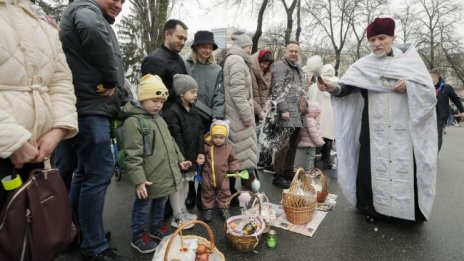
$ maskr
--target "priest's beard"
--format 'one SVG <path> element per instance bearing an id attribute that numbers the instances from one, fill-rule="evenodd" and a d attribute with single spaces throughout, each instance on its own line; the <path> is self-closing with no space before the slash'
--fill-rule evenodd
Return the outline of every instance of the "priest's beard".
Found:
<path id="1" fill-rule="evenodd" d="M 375 49 L 372 51 L 375 57 L 379 58 L 389 55 L 389 54 L 391 51 L 391 49 L 387 51 L 384 47 L 383 49 L 379 49 L 375 50 Z"/>

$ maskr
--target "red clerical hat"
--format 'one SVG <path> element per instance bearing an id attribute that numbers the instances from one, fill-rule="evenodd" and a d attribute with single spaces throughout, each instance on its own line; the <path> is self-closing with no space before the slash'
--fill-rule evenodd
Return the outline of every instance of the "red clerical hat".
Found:
<path id="1" fill-rule="evenodd" d="M 374 36 L 380 35 L 382 34 L 390 36 L 394 36 L 395 27 L 395 23 L 393 19 L 389 18 L 377 18 L 367 26 L 367 38 L 369 39 Z"/>

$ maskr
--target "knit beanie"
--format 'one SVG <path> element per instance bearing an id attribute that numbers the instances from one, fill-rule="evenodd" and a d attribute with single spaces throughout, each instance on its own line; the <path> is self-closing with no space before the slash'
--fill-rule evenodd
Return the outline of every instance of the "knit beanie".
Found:
<path id="1" fill-rule="evenodd" d="M 230 121 L 228 120 L 220 120 L 214 119 L 211 125 L 210 131 L 212 136 L 217 135 L 222 135 L 228 138 L 229 130 L 229 125 Z"/>
<path id="2" fill-rule="evenodd" d="M 274 61 L 273 56 L 271 51 L 267 49 L 262 49 L 264 50 L 260 50 L 258 56 L 258 60 L 260 63 L 263 62 L 268 62 L 273 63 Z"/>
<path id="3" fill-rule="evenodd" d="M 168 90 L 165 86 L 160 77 L 156 75 L 147 74 L 143 76 L 139 85 L 138 92 L 138 101 L 142 101 L 155 98 L 160 98 L 166 101 L 168 97 Z"/>
<path id="4" fill-rule="evenodd" d="M 198 85 L 195 79 L 188 75 L 182 74 L 175 74 L 173 77 L 173 87 L 176 94 L 179 95 L 184 94 L 184 93 L 193 89 L 198 89 Z"/>
<path id="5" fill-rule="evenodd" d="M 232 34 L 231 38 L 235 44 L 239 45 L 242 48 L 253 45 L 251 38 L 248 35 L 241 31 L 237 31 Z"/>

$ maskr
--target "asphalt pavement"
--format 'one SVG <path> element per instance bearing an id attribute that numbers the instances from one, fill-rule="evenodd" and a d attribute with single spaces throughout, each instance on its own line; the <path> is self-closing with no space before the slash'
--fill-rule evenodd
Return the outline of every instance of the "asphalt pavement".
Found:
<path id="1" fill-rule="evenodd" d="M 309 237 L 276 228 L 278 240 L 277 248 L 273 250 L 267 249 L 263 241 L 256 247 L 257 253 L 240 253 L 230 248 L 227 244 L 222 220 L 217 213 L 210 225 L 214 233 L 216 245 L 228 260 L 298 261 L 303 260 L 458 260 L 464 260 L 464 206 L 462 193 L 464 185 L 464 127 L 448 127 L 442 150 L 439 156 L 436 195 L 432 213 L 429 221 L 417 224 L 410 222 L 390 221 L 379 221 L 373 224 L 368 223 L 346 200 L 342 194 L 336 179 L 328 177 L 328 192 L 339 195 L 335 208 L 326 216 L 313 236 Z M 108 189 L 104 214 L 105 227 L 112 233 L 110 246 L 118 249 L 117 253 L 128 257 L 132 260 L 152 260 L 152 254 L 140 254 L 130 247 L 130 216 L 134 192 L 124 175 L 121 181 L 113 181 Z M 271 184 L 272 174 L 260 172 L 262 187 L 273 203 L 280 203 L 282 190 Z M 81 260 L 78 250 L 61 255 L 57 260 Z M 208 237 L 203 228 L 197 225 L 187 233 Z M 334 171 L 327 176 L 336 176 Z M 201 216 L 195 208 L 193 211 Z"/>

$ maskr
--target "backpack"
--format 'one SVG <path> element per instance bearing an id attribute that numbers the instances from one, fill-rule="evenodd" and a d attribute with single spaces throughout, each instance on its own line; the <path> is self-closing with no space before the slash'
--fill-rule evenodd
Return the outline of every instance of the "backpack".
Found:
<path id="1" fill-rule="evenodd" d="M 149 128 L 146 120 L 144 116 L 140 115 L 133 115 L 128 117 L 123 120 L 117 119 L 113 120 L 111 125 L 112 131 L 112 137 L 114 141 L 113 144 L 113 152 L 114 150 L 116 164 L 118 165 L 119 169 L 123 173 L 127 171 L 125 161 L 126 153 L 124 149 L 124 134 L 123 136 L 124 121 L 131 117 L 136 117 L 138 120 L 141 127 L 143 138 L 143 155 L 148 156 L 152 155 L 153 151 L 154 141 L 155 139 L 149 141 Z"/>

